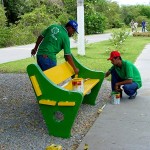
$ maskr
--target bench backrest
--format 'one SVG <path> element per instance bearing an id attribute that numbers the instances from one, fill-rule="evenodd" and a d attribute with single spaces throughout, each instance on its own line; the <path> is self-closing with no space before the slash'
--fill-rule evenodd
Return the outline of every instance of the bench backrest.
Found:
<path id="1" fill-rule="evenodd" d="M 45 71 L 44 72 L 45 75 L 56 84 L 60 84 L 61 83 L 75 74 L 73 69 L 68 62 L 65 62 L 61 64 L 49 69 Z"/>

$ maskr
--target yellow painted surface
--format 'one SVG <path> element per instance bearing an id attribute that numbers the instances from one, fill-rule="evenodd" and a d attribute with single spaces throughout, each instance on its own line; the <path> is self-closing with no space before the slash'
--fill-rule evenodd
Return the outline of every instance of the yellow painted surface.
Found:
<path id="1" fill-rule="evenodd" d="M 63 102 L 58 102 L 58 106 L 75 106 L 75 102 L 70 102 L 67 101 Z"/>
<path id="2" fill-rule="evenodd" d="M 101 80 L 97 79 L 87 79 L 89 80 L 85 80 L 84 84 L 83 82 L 84 86 L 84 90 L 83 95 L 86 95 L 89 91 L 90 93 L 90 90 Z M 69 81 L 71 82 L 67 82 L 69 83 L 62 88 L 64 88 L 68 90 L 73 90 L 72 81 Z"/>
<path id="3" fill-rule="evenodd" d="M 83 95 L 86 95 L 89 91 L 90 93 L 90 90 L 101 80 L 97 79 L 88 79 L 88 80 L 84 82 L 84 90 Z"/>
<path id="4" fill-rule="evenodd" d="M 71 80 L 68 82 L 69 83 L 62 87 L 68 90 L 72 90 L 73 89 L 72 86 L 72 80 Z"/>
<path id="5" fill-rule="evenodd" d="M 58 65 L 45 71 L 44 72 L 45 75 L 56 84 L 59 84 L 69 78 L 73 75 L 74 75 L 74 71 L 73 69 L 68 62 L 64 62 L 64 63 Z"/>
<path id="6" fill-rule="evenodd" d="M 62 150 L 62 146 L 53 144 L 47 147 L 46 146 L 46 150 Z"/>
<path id="7" fill-rule="evenodd" d="M 41 96 L 42 94 L 42 93 L 37 80 L 35 76 L 31 76 L 30 78 L 35 91 L 35 92 L 37 96 Z"/>
<path id="8" fill-rule="evenodd" d="M 56 101 L 48 100 L 40 100 L 39 103 L 40 104 L 48 105 L 55 106 L 56 105 Z"/>

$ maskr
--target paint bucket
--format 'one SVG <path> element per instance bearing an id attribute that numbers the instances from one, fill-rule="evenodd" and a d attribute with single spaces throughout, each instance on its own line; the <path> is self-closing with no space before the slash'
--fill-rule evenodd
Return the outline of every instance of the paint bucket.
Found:
<path id="1" fill-rule="evenodd" d="M 72 80 L 72 87 L 73 91 L 83 92 L 81 93 L 85 92 L 84 91 L 83 78 L 75 78 L 73 79 Z"/>
<path id="2" fill-rule="evenodd" d="M 120 92 L 112 92 L 111 95 L 111 103 L 114 104 L 120 104 Z"/>

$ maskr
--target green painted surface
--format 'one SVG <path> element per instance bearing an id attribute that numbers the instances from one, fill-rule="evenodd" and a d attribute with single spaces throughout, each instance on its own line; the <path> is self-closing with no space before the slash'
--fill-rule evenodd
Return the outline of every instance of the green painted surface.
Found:
<path id="1" fill-rule="evenodd" d="M 36 78 L 40 87 L 42 94 L 41 96 L 36 96 L 37 100 L 37 102 L 42 99 L 47 100 L 52 100 L 57 102 L 55 107 L 54 106 L 39 104 L 40 109 L 48 129 L 50 135 L 57 136 L 55 137 L 69 138 L 71 135 L 71 129 L 76 118 L 78 111 L 80 107 L 81 103 L 85 103 L 93 105 L 95 105 L 96 98 L 100 89 L 102 83 L 104 78 L 104 74 L 103 72 L 93 71 L 89 70 L 81 65 L 75 58 L 73 58 L 77 67 L 80 69 L 79 76 L 79 77 L 86 78 L 100 79 L 100 82 L 92 89 L 90 94 L 83 96 L 83 94 L 78 92 L 65 90 L 65 89 L 55 84 L 45 76 L 45 75 L 41 70 L 38 65 L 34 64 L 32 64 L 28 65 L 27 70 L 29 77 L 34 75 Z M 75 106 L 58 106 L 58 102 L 62 101 L 60 102 L 64 101 L 75 102 Z"/>
<path id="2" fill-rule="evenodd" d="M 80 71 L 79 70 L 79 74 L 78 76 L 82 78 L 86 78 L 84 79 L 88 78 L 95 79 L 100 79 L 100 82 L 94 86 L 91 90 L 91 93 L 87 95 L 85 95 L 82 103 L 91 104 L 91 105 L 95 105 L 95 102 L 99 91 L 103 82 L 104 78 L 104 72 L 102 71 L 97 71 L 91 70 L 85 67 L 79 63 L 75 57 L 73 57 L 75 64 Z"/>

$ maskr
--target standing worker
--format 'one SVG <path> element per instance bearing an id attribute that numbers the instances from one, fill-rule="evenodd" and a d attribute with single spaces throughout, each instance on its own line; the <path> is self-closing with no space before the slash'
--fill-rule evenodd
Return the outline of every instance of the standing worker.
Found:
<path id="1" fill-rule="evenodd" d="M 122 95 L 122 91 L 121 87 L 122 87 L 124 91 L 129 97 L 129 99 L 135 99 L 135 98 L 137 94 L 137 89 L 139 89 L 142 85 L 141 77 L 139 72 L 135 65 L 128 61 L 122 59 L 120 53 L 117 51 L 112 51 L 110 54 L 110 58 L 107 59 L 110 60 L 113 65 L 108 71 L 107 73 L 106 71 L 105 77 L 108 77 L 111 73 L 111 85 L 112 91 L 116 91 L 120 92 L 120 95 Z"/>
<path id="2" fill-rule="evenodd" d="M 75 74 L 78 74 L 79 70 L 75 65 L 72 58 L 70 47 L 70 42 L 69 37 L 73 36 L 75 32 L 77 32 L 78 25 L 76 21 L 72 20 L 70 20 L 65 26 L 65 27 L 61 25 L 52 25 L 50 26 L 42 32 L 42 33 L 38 38 L 36 42 L 35 46 L 31 51 L 31 55 L 33 55 L 33 57 L 36 53 L 37 51 L 37 62 L 41 69 L 44 71 L 57 65 L 56 54 L 60 52 L 63 48 L 64 52 L 64 57 L 66 61 L 68 61 L 74 70 Z"/>

